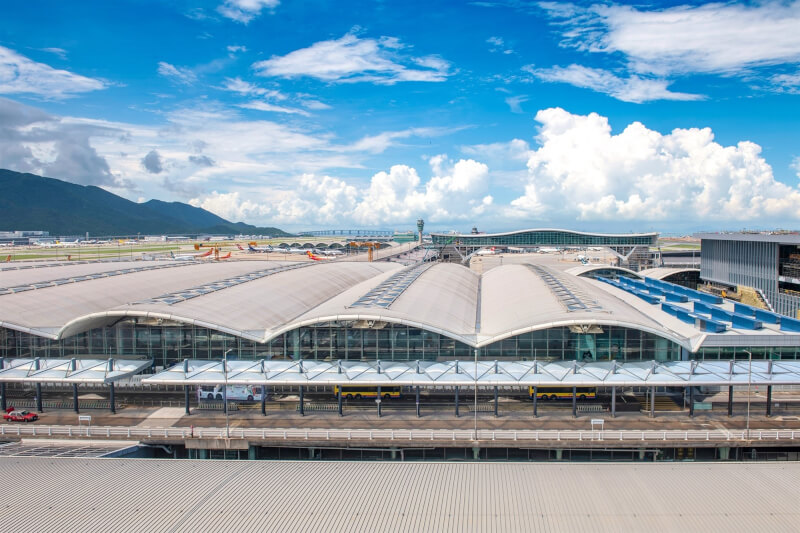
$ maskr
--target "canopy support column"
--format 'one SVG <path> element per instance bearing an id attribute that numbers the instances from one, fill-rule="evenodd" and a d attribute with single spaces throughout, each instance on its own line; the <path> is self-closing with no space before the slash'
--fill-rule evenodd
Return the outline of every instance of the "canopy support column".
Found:
<path id="1" fill-rule="evenodd" d="M 416 385 L 416 414 L 417 418 L 421 418 L 420 399 L 420 387 Z"/>
<path id="2" fill-rule="evenodd" d="M 6 387 L 5 381 L 0 384 L 0 410 L 5 412 L 7 408 Z M 0 357 L 0 370 L 4 369 L 4 359 Z"/>
<path id="3" fill-rule="evenodd" d="M 455 401 L 454 399 L 455 405 L 455 417 L 458 418 L 459 416 L 459 386 L 455 386 Z"/>
<path id="4" fill-rule="evenodd" d="M 572 416 L 573 418 L 577 418 L 577 391 L 576 387 L 572 387 Z"/>
<path id="5" fill-rule="evenodd" d="M 343 404 L 342 389 L 342 385 L 338 385 L 337 396 L 338 409 L 338 414 L 341 418 L 343 415 Z"/>
<path id="6" fill-rule="evenodd" d="M 377 414 L 378 418 L 381 418 L 382 414 L 382 393 L 381 388 L 379 385 L 377 388 L 376 406 L 377 404 Z"/>
<path id="7" fill-rule="evenodd" d="M 185 385 L 184 386 L 184 400 L 185 414 L 188 415 L 190 414 L 190 390 L 189 386 Z M 112 389 L 110 390 L 113 390 L 113 385 L 112 383 Z"/>
<path id="8" fill-rule="evenodd" d="M 41 383 L 37 382 L 35 385 L 36 395 L 36 408 L 39 413 L 43 412 L 42 403 L 42 394 Z M 37 357 L 34 361 L 34 369 L 38 371 L 40 368 L 40 362 Z"/>
<path id="9" fill-rule="evenodd" d="M 533 417 L 535 418 L 537 417 L 538 401 L 538 387 L 534 386 L 533 389 L 532 401 L 533 407 Z"/>
<path id="10" fill-rule="evenodd" d="M 73 383 L 72 386 L 73 405 L 73 409 L 75 413 L 79 413 L 78 391 L 78 387 L 77 383 Z M 75 372 L 77 369 L 77 364 L 76 359 L 73 358 L 70 363 L 71 372 Z"/>
<path id="11" fill-rule="evenodd" d="M 613 419 L 616 415 L 616 387 L 612 387 L 611 409 L 611 415 Z"/>
<path id="12" fill-rule="evenodd" d="M 109 385 L 109 408 L 111 413 L 116 415 L 115 398 L 115 385 L 112 381 Z"/>
<path id="13" fill-rule="evenodd" d="M 227 385 L 223 385 L 223 412 L 227 417 L 228 413 L 228 408 L 227 389 Z M 227 372 L 227 369 L 224 370 Z"/>
<path id="14" fill-rule="evenodd" d="M 499 387 L 495 386 L 494 389 L 494 416 L 498 418 L 498 391 Z"/>
<path id="15" fill-rule="evenodd" d="M 112 414 L 116 414 L 115 397 L 115 384 L 112 380 L 109 384 L 109 409 Z M 114 359 L 110 358 L 108 362 L 108 371 L 111 372 L 114 370 Z"/>
<path id="16" fill-rule="evenodd" d="M 689 388 L 689 413 L 690 417 L 694 417 L 694 389 L 691 385 Z"/>
<path id="17" fill-rule="evenodd" d="M 767 417 L 771 417 L 772 413 L 772 385 L 768 385 L 767 387 L 766 410 L 766 415 Z"/>
<path id="18" fill-rule="evenodd" d="M 655 387 L 653 386 L 650 390 L 650 417 L 654 419 L 655 413 Z"/>
<path id="19" fill-rule="evenodd" d="M 729 386 L 728 389 L 729 397 L 728 395 L 727 412 L 727 417 L 731 417 L 733 413 L 733 397 L 734 395 L 733 386 Z"/>
<path id="20" fill-rule="evenodd" d="M 305 416 L 304 409 L 304 386 L 300 386 L 299 389 L 299 411 L 301 416 Z"/>

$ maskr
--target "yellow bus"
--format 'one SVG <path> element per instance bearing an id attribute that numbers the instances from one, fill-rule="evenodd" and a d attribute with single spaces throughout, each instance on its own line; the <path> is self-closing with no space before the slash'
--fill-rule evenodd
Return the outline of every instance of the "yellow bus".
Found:
<path id="1" fill-rule="evenodd" d="M 353 386 L 342 386 L 342 396 L 347 399 L 377 398 L 377 387 Z M 381 396 L 385 401 L 393 398 L 400 398 L 401 394 L 401 387 L 397 386 L 391 386 L 387 387 L 381 387 Z M 334 393 L 338 398 L 339 390 L 339 386 L 334 386 Z"/>
<path id="2" fill-rule="evenodd" d="M 537 392 L 537 397 L 541 400 L 554 400 L 567 399 L 571 400 L 573 397 L 573 387 L 538 387 Z M 597 397 L 596 388 L 586 387 L 575 387 L 575 395 L 578 400 L 594 399 Z M 529 387 L 529 396 L 532 398 L 534 394 L 534 387 Z"/>

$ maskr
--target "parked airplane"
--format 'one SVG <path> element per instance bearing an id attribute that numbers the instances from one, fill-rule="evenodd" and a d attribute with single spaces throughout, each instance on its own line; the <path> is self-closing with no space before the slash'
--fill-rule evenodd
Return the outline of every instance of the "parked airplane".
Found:
<path id="1" fill-rule="evenodd" d="M 327 249 L 325 250 L 315 250 L 316 253 L 326 256 L 335 256 L 344 255 L 344 253 L 340 250 L 331 249 Z"/>
<path id="2" fill-rule="evenodd" d="M 494 255 L 498 253 L 499 253 L 495 247 L 479 250 L 474 254 L 479 256 L 488 255 Z"/>
<path id="3" fill-rule="evenodd" d="M 172 252 L 169 253 L 172 259 L 180 261 L 193 260 L 201 258 L 209 257 L 212 253 L 213 250 L 209 250 L 201 254 L 186 254 L 176 255 Z"/>
<path id="4" fill-rule="evenodd" d="M 538 250 L 539 253 L 556 253 L 560 252 L 560 248 L 544 247 L 540 247 Z"/>
<path id="5" fill-rule="evenodd" d="M 274 251 L 273 247 L 269 245 L 263 246 L 254 246 L 253 243 L 249 243 L 246 251 L 253 253 L 269 253 Z M 240 250 L 245 251 L 245 250 L 241 245 L 237 244 L 237 246 Z"/>
<path id="6" fill-rule="evenodd" d="M 319 260 L 330 259 L 327 257 L 320 257 L 316 255 L 309 250 L 310 251 L 306 251 L 306 255 L 311 259 L 315 261 L 321 261 Z"/>

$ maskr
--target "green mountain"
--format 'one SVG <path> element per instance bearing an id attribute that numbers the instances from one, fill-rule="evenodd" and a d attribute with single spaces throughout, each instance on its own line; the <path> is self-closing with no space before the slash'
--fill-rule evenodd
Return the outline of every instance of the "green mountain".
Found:
<path id="1" fill-rule="evenodd" d="M 127 200 L 95 186 L 84 186 L 35 175 L 0 169 L 0 230 L 47 230 L 52 235 L 82 235 L 88 232 L 93 236 L 102 236 L 144 234 L 188 234 L 201 233 L 224 234 L 256 234 L 278 236 L 290 235 L 274 227 L 263 228 L 241 223 L 233 223 L 203 209 L 179 202 L 167 202 L 152 200 L 141 204 Z"/>

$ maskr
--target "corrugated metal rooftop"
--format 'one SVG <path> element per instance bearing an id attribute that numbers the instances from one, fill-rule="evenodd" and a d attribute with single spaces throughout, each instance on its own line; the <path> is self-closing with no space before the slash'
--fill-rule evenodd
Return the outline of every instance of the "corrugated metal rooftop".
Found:
<path id="1" fill-rule="evenodd" d="M 569 531 L 658 532 L 662 531 L 795 532 L 800 522 L 800 463 L 747 464 L 740 463 L 624 464 L 305 462 L 175 460 L 0 458 L 0 476 L 4 481 L 4 504 L 0 516 L 0 531 L 146 532 L 279 531 L 373 532 L 406 531 Z"/>

